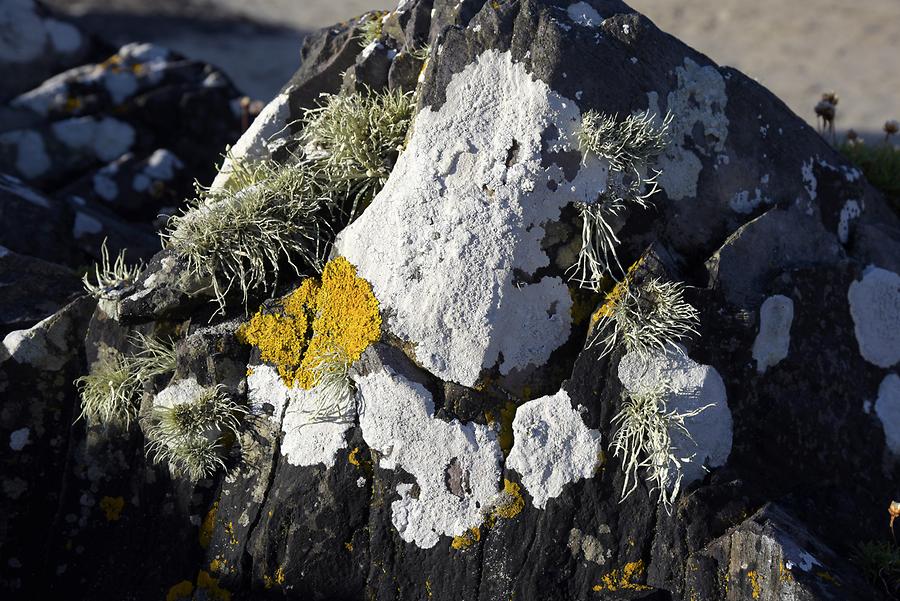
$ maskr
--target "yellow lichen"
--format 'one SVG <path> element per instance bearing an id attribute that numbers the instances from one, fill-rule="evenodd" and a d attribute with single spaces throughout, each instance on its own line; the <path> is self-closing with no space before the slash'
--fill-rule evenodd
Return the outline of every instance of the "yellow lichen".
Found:
<path id="1" fill-rule="evenodd" d="M 107 521 L 117 521 L 120 519 L 125 503 L 123 496 L 115 497 L 104 496 L 100 501 L 99 506 L 104 513 Z"/>
<path id="2" fill-rule="evenodd" d="M 230 521 L 225 524 L 225 530 L 229 537 L 229 541 L 231 545 L 235 546 L 239 543 L 235 535 L 233 522 Z"/>
<path id="3" fill-rule="evenodd" d="M 842 586 L 839 580 L 835 576 L 830 573 L 826 571 L 817 571 L 816 574 L 819 578 L 834 585 L 838 587 Z"/>
<path id="4" fill-rule="evenodd" d="M 464 549 L 469 547 L 480 540 L 481 536 L 480 527 L 475 527 L 471 528 L 465 533 L 463 535 L 454 537 L 450 545 L 455 549 Z"/>
<path id="5" fill-rule="evenodd" d="M 433 594 L 432 592 L 432 588 L 431 584 L 430 579 L 426 579 L 425 584 L 426 593 L 429 598 L 431 598 Z"/>
<path id="6" fill-rule="evenodd" d="M 166 601 L 186 601 L 190 600 L 193 594 L 194 587 L 192 582 L 185 580 L 172 586 L 168 591 L 166 597 Z"/>
<path id="7" fill-rule="evenodd" d="M 786 565 L 784 561 L 781 561 L 779 568 L 779 580 L 782 582 L 788 582 L 793 580 L 793 575 Z"/>
<path id="8" fill-rule="evenodd" d="M 210 565 L 210 572 L 217 573 L 221 573 L 228 572 L 228 561 L 221 555 L 211 560 Z"/>
<path id="9" fill-rule="evenodd" d="M 323 272 L 321 285 L 310 279 L 305 280 L 299 288 L 282 300 L 282 314 L 268 314 L 261 311 L 237 330 L 239 340 L 259 348 L 261 359 L 275 365 L 286 385 L 310 389 L 318 383 L 318 369 L 323 362 L 333 360 L 335 352 L 351 363 L 359 358 L 364 350 L 380 337 L 381 325 L 378 302 L 369 283 L 356 275 L 356 268 L 344 257 L 338 257 L 327 263 Z"/>
<path id="10" fill-rule="evenodd" d="M 354 547 L 352 543 L 353 542 L 345 542 L 344 545 L 347 550 L 352 553 Z"/>
<path id="11" fill-rule="evenodd" d="M 273 576 L 264 575 L 263 577 L 264 583 L 264 587 L 267 589 L 271 589 L 274 585 L 282 586 L 285 581 L 285 576 L 283 567 L 279 566 L 276 570 Z"/>
<path id="12" fill-rule="evenodd" d="M 197 588 L 204 590 L 207 594 L 207 598 L 213 601 L 231 601 L 231 592 L 221 587 L 218 580 L 205 571 L 201 570 L 198 574 L 197 581 Z"/>
<path id="13" fill-rule="evenodd" d="M 354 447 L 354 449 L 349 453 L 348 458 L 348 462 L 353 465 L 359 467 L 360 465 L 360 461 L 358 457 L 359 451 L 360 451 L 359 447 Z"/>
<path id="14" fill-rule="evenodd" d="M 644 563 L 641 559 L 637 561 L 627 563 L 623 568 L 615 570 L 605 575 L 601 579 L 601 583 L 593 587 L 594 592 L 600 592 L 607 591 L 611 592 L 622 591 L 638 591 L 649 590 L 652 588 L 638 582 L 643 579 L 645 568 Z"/>
<path id="15" fill-rule="evenodd" d="M 215 521 L 218 508 L 218 500 L 212 504 L 212 505 L 200 526 L 199 533 L 199 543 L 203 549 L 208 548 L 211 541 L 215 525 Z"/>
<path id="16" fill-rule="evenodd" d="M 510 481 L 504 478 L 504 489 L 502 493 L 502 501 L 492 509 L 491 516 L 495 518 L 511 519 L 517 516 L 525 508 L 525 501 L 521 493 L 519 484 Z"/>
<path id="17" fill-rule="evenodd" d="M 82 101 L 80 97 L 74 96 L 70 96 L 66 98 L 63 109 L 67 112 L 74 112 L 78 110 L 82 107 Z"/>
<path id="18" fill-rule="evenodd" d="M 514 443 L 513 436 L 512 423 L 516 412 L 517 406 L 515 402 L 509 401 L 499 409 L 499 419 L 495 418 L 494 413 L 490 411 L 485 411 L 485 418 L 489 425 L 499 425 L 498 442 L 503 453 L 504 457 L 508 456 Z"/>
<path id="19" fill-rule="evenodd" d="M 758 574 L 755 570 L 748 570 L 747 575 L 751 589 L 751 594 L 753 599 L 759 599 L 761 591 L 759 583 L 759 579 Z"/>

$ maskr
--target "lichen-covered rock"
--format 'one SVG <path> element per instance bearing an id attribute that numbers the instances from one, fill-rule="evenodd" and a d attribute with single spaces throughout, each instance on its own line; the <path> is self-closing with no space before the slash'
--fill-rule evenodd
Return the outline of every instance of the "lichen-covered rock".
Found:
<path id="1" fill-rule="evenodd" d="M 0 103 L 18 93 L 26 90 L 53 74 L 83 62 L 95 49 L 95 43 L 74 25 L 49 14 L 40 3 L 30 0 L 9 0 L 0 7 L 0 81 L 4 82 L 0 96 Z"/>
<path id="2" fill-rule="evenodd" d="M 822 139 L 760 85 L 690 49 L 617 0 L 411 1 L 385 16 L 375 45 L 359 46 L 362 18 L 313 35 L 304 49 L 305 65 L 237 143 L 232 159 L 282 160 L 319 93 L 358 83 L 418 90 L 416 119 L 386 184 L 354 222 L 338 234 L 332 256 L 368 282 L 375 297 L 350 312 L 343 288 L 300 307 L 302 333 L 285 340 L 255 326 L 281 323 L 299 278 L 271 282 L 281 301 L 265 301 L 253 322 L 236 304 L 217 315 L 209 305 L 209 282 L 196 281 L 171 249 L 158 253 L 127 295 L 95 312 L 83 351 L 90 366 L 111 349 L 134 353 L 134 333 L 169 333 L 179 339 L 175 375 L 147 379 L 137 427 L 126 435 L 97 428 L 66 439 L 79 450 L 72 487 L 84 500 L 67 533 L 85 548 L 68 565 L 51 587 L 91 578 L 111 565 L 101 552 L 116 543 L 119 574 L 141 572 L 140 580 L 124 587 L 104 573 L 89 590 L 94 598 L 140 597 L 489 600 L 674 599 L 870 599 L 878 595 L 848 559 L 859 543 L 888 540 L 886 506 L 899 496 L 897 333 L 899 223 L 877 192 Z M 582 243 L 577 203 L 593 204 L 608 188 L 612 163 L 583 151 L 577 137 L 581 116 L 591 110 L 606 114 L 671 114 L 671 142 L 650 167 L 660 170 L 652 207 L 632 206 L 616 215 L 617 257 L 630 268 L 621 280 L 594 282 L 608 296 L 582 291 L 570 272 Z M 222 470 L 194 482 L 166 466 L 151 467 L 141 452 L 149 418 L 179 394 L 216 385 L 241 402 L 247 414 L 221 450 Z M 673 284 L 698 313 L 695 335 L 643 345 L 597 343 L 618 301 L 648 282 Z M 381 339 L 365 336 L 336 376 L 353 407 L 338 415 L 319 412 L 331 391 L 321 383 L 298 387 L 296 358 L 309 344 L 307 323 L 339 314 L 330 326 L 356 332 L 374 322 L 377 306 Z M 0 373 L 13 361 L 31 361 L 47 338 L 14 331 Z M 145 547 L 156 558 L 166 538 L 176 548 L 156 570 L 147 571 L 125 534 L 150 530 Z M 11 449 L 44 449 L 27 424 L 12 420 L 7 427 Z M 94 506 L 126 530 L 84 542 L 97 529 Z M 622 443 L 628 411 L 643 417 L 647 429 Z M 660 332 L 677 316 L 648 312 Z M 405 56 L 424 61 L 422 75 L 399 63 Z M 214 186 L 229 185 L 228 162 Z"/>

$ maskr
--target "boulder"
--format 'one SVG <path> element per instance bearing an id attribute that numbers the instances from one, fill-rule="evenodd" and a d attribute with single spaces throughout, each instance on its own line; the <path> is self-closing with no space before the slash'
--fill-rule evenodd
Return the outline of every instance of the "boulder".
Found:
<path id="1" fill-rule="evenodd" d="M 145 384 L 139 425 L 126 434 L 98 429 L 69 436 L 83 453 L 80 468 L 105 476 L 71 483 L 90 508 L 99 495 L 122 495 L 123 519 L 114 533 L 74 510 L 78 541 L 101 532 L 64 571 L 31 572 L 20 581 L 45 579 L 49 588 L 85 585 L 93 598 L 188 598 L 573 600 L 578 599 L 874 599 L 879 595 L 850 558 L 860 543 L 888 541 L 886 507 L 898 497 L 900 278 L 891 249 L 900 244 L 900 221 L 858 171 L 766 89 L 734 69 L 717 66 L 617 0 L 411 1 L 386 16 L 378 42 L 364 50 L 356 40 L 363 18 L 312 35 L 304 49 L 306 64 L 238 141 L 213 186 L 228 186 L 233 159 L 281 160 L 319 94 L 364 81 L 406 89 L 413 69 L 395 66 L 427 43 L 413 126 L 386 184 L 354 222 L 339 232 L 331 255 L 344 257 L 370 285 L 380 310 L 381 335 L 341 377 L 352 381 L 350 409 L 320 420 L 315 413 L 333 391 L 321 385 L 305 389 L 241 341 L 248 316 L 234 303 L 220 316 L 208 302 L 208 292 L 170 249 L 157 253 L 129 293 L 95 311 L 82 351 L 89 365 L 110 349 L 133 352 L 133 331 L 173 333 L 179 340 L 176 374 Z M 578 139 L 582 116 L 589 110 L 611 115 L 671 115 L 671 141 L 655 162 L 660 189 L 648 206 L 622 211 L 612 225 L 629 286 L 675 286 L 697 313 L 696 332 L 658 346 L 596 340 L 627 284 L 606 279 L 585 291 L 570 272 L 582 243 L 578 204 L 590 204 L 609 187 L 612 163 L 583 151 Z M 184 387 L 217 385 L 244 404 L 240 432 L 222 449 L 223 470 L 198 482 L 147 461 L 141 452 L 152 407 Z M 622 453 L 623 416 L 648 398 L 656 403 L 641 423 L 658 424 L 656 455 Z M 277 304 L 258 298 L 261 320 L 284 326 Z M 70 557 L 39 540 L 26 545 L 34 556 Z M 22 357 L 29 335 L 13 332 L 7 352 Z M 276 339 L 265 341 L 270 354 L 296 350 Z M 117 574 L 140 574 L 126 585 L 109 568 L 114 548 Z M 301 280 L 286 276 L 277 293 L 293 290 Z M 140 555 L 128 535 L 146 539 Z M 166 559 L 148 570 L 146 556 Z"/>

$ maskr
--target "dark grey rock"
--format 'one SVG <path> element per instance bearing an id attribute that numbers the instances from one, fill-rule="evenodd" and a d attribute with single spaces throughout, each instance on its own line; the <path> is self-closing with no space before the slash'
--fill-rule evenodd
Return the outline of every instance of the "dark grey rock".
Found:
<path id="1" fill-rule="evenodd" d="M 83 291 L 81 280 L 70 270 L 62 266 L 25 255 L 12 252 L 0 246 L 0 335 L 4 335 L 11 331 L 28 328 L 59 310 L 69 299 Z"/>

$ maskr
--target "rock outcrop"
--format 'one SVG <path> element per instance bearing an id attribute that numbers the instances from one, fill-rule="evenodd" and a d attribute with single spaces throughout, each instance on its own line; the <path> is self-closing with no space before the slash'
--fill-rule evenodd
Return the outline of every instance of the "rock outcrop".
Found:
<path id="1" fill-rule="evenodd" d="M 342 376 L 352 383 L 352 407 L 329 420 L 310 418 L 326 389 L 297 387 L 243 340 L 247 312 L 235 294 L 220 313 L 185 259 L 165 249 L 120 297 L 99 303 L 78 299 L 28 330 L 10 331 L 0 349 L 0 389 L 6 397 L 0 423 L 4 449 L 5 538 L 0 580 L 15 599 L 77 591 L 82 598 L 551 600 L 614 599 L 874 599 L 879 595 L 849 558 L 860 543 L 888 540 L 886 507 L 899 496 L 898 348 L 900 341 L 900 266 L 890 250 L 900 244 L 900 221 L 858 171 L 763 86 L 685 46 L 618 0 L 408 0 L 388 14 L 364 17 L 311 35 L 303 48 L 304 65 L 234 146 L 213 187 L 229 186 L 241 161 L 285 161 L 295 154 L 305 112 L 321 95 L 381 88 L 416 91 L 416 117 L 390 175 L 370 205 L 337 235 L 330 255 L 345 257 L 370 286 L 381 310 L 381 335 Z M 612 225 L 625 282 L 684 282 L 683 299 L 697 309 L 696 335 L 641 353 L 621 339 L 607 349 L 595 339 L 622 292 L 610 278 L 587 290 L 571 275 L 583 242 L 578 204 L 590 204 L 610 186 L 614 165 L 579 146 L 581 117 L 590 110 L 607 115 L 671 115 L 670 142 L 649 167 L 659 170 L 652 206 L 630 205 Z M 196 482 L 143 456 L 160 395 L 175 398 L 187 387 L 213 388 L 239 401 L 247 413 L 220 455 L 225 468 Z M 174 371 L 141 382 L 139 415 L 129 429 L 73 421 L 81 411 L 71 380 L 97 366 L 108 352 L 134 353 L 135 332 L 177 339 Z M 680 476 L 646 480 L 649 458 L 634 473 L 616 445 L 629 402 L 663 394 L 670 421 L 666 449 Z M 276 303 L 256 292 L 249 307 L 284 328 Z M 269 290 L 288 293 L 302 281 L 287 270 Z M 146 171 L 153 157 L 119 162 L 119 170 Z M 371 43 L 362 48 L 357 36 L 381 19 Z M 142 216 L 147 206 L 136 200 L 127 209 Z"/>

